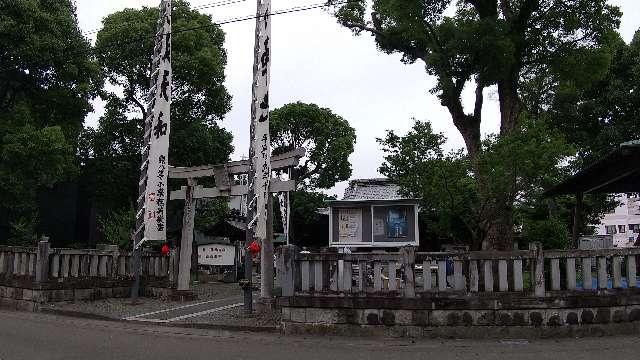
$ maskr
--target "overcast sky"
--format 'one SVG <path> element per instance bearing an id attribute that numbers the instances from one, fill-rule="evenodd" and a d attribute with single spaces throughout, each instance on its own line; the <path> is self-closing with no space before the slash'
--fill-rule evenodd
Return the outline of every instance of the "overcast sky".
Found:
<path id="1" fill-rule="evenodd" d="M 428 90 L 434 85 L 434 79 L 427 76 L 422 63 L 407 65 L 401 64 L 399 55 L 387 55 L 377 50 L 373 38 L 367 35 L 356 37 L 347 29 L 337 24 L 335 18 L 322 9 L 275 16 L 272 22 L 272 31 L 270 104 L 273 109 L 294 101 L 308 102 L 329 108 L 349 121 L 356 130 L 357 140 L 355 151 L 350 158 L 353 169 L 352 178 L 365 178 L 381 176 L 377 170 L 383 159 L 375 138 L 383 136 L 388 128 L 403 134 L 412 126 L 412 118 L 431 121 L 435 130 L 447 134 L 449 149 L 463 148 L 462 138 L 452 124 L 448 112 Z M 226 69 L 226 87 L 233 97 L 232 108 L 221 125 L 233 133 L 235 151 L 231 157 L 235 160 L 248 153 L 251 86 L 255 20 L 223 25 L 229 62 Z M 159 0 L 76 0 L 78 17 L 82 31 L 89 31 L 100 28 L 102 19 L 109 14 L 123 9 L 159 5 Z M 620 33 L 628 43 L 640 25 L 640 0 L 609 0 L 623 11 Z M 255 1 L 249 0 L 226 6 L 201 10 L 218 22 L 233 17 L 255 14 Z M 482 124 L 482 134 L 497 132 L 499 124 L 498 108 L 493 89 L 487 89 Z M 323 0 L 272 0 L 273 10 L 318 3 Z M 102 103 L 95 101 L 95 113 L 88 115 L 87 124 L 94 127 L 103 111 Z M 327 192 L 341 197 L 346 185 L 345 181 Z M 220 0 L 191 0 L 192 7 L 212 3 Z M 471 105 L 472 94 L 468 92 L 464 99 Z"/>

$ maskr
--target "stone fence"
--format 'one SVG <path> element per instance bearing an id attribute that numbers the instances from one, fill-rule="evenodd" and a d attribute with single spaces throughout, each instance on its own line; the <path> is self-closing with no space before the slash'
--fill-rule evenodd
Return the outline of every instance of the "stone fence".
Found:
<path id="1" fill-rule="evenodd" d="M 32 310 L 45 303 L 63 301 L 88 300 L 113 297 L 125 297 L 130 295 L 130 289 L 133 279 L 132 252 L 119 251 L 115 246 L 103 250 L 50 248 L 49 241 L 39 241 L 38 247 L 0 246 L 0 305 Z M 176 259 L 174 251 L 170 256 L 163 256 L 156 252 L 143 251 L 142 255 L 141 272 L 142 289 L 146 295 L 156 295 L 171 287 L 175 280 Z"/>
<path id="2" fill-rule="evenodd" d="M 580 326 L 585 329 L 594 324 L 627 323 L 640 319 L 640 291 L 637 287 L 637 257 L 640 253 L 640 248 L 629 248 L 598 250 L 542 250 L 541 244 L 532 244 L 529 250 L 461 252 L 416 252 L 414 247 L 401 248 L 398 253 L 299 253 L 294 246 L 283 247 L 279 256 L 277 273 L 282 295 L 277 301 L 282 308 L 284 326 L 294 331 L 335 328 L 339 325 L 356 325 L 361 330 L 374 331 L 378 328 L 393 327 L 393 331 L 436 334 L 443 327 L 457 327 L 480 328 L 488 326 L 539 327 L 565 327 Z"/>

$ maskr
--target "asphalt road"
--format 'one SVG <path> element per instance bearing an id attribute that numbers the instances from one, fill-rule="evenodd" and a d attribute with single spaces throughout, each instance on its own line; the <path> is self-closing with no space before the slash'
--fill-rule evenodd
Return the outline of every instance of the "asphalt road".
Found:
<path id="1" fill-rule="evenodd" d="M 569 360 L 638 359 L 640 355 L 640 337 L 613 337 L 553 340 L 499 340 L 483 341 L 455 340 L 421 340 L 361 339 L 318 337 L 284 337 L 268 334 L 235 333 L 205 330 L 174 328 L 118 322 L 109 322 L 80 319 L 41 314 L 0 311 L 0 360 L 27 359 L 88 359 L 92 360 L 109 359 L 262 359 L 302 359 L 306 360 L 323 359 L 432 359 L 436 360 L 459 359 L 556 359 Z"/>

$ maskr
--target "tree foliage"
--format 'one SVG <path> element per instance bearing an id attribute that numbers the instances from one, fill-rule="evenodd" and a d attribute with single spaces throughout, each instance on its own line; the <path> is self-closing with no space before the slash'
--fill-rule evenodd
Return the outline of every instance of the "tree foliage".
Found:
<path id="1" fill-rule="evenodd" d="M 531 79 L 540 74 L 547 74 L 539 96 L 546 96 L 555 91 L 560 83 L 567 80 L 588 82 L 596 79 L 609 60 L 606 43 L 611 33 L 619 26 L 620 11 L 605 0 L 462 0 L 455 2 L 451 0 L 364 0 L 345 3 L 329 0 L 336 5 L 336 15 L 340 23 L 358 33 L 367 32 L 373 35 L 379 49 L 386 53 L 399 53 L 406 64 L 422 60 L 428 74 L 436 78 L 436 86 L 431 90 L 448 110 L 453 123 L 464 139 L 468 155 L 472 159 L 480 195 L 489 206 L 485 221 L 490 225 L 486 234 L 491 246 L 502 249 L 510 248 L 513 229 L 513 206 L 508 196 L 493 192 L 488 183 L 490 175 L 484 174 L 481 167 L 475 164 L 485 147 L 480 134 L 485 88 L 496 86 L 500 111 L 500 136 L 509 136 L 521 132 L 521 123 L 530 111 L 524 98 Z M 462 101 L 462 93 L 466 86 L 473 86 L 475 95 L 472 111 L 465 110 Z M 447 17 L 446 10 L 455 5 L 455 14 Z M 507 193 L 517 193 L 516 188 Z"/>
<path id="2" fill-rule="evenodd" d="M 322 223 L 322 216 L 317 212 L 318 208 L 326 207 L 325 201 L 329 198 L 316 190 L 332 188 L 337 182 L 349 179 L 353 171 L 348 157 L 353 153 L 356 140 L 355 130 L 345 119 L 326 108 L 322 108 L 314 104 L 298 102 L 284 105 L 270 113 L 270 130 L 272 150 L 273 154 L 278 154 L 302 147 L 306 148 L 306 157 L 302 159 L 302 164 L 293 170 L 298 189 L 290 194 L 290 216 L 291 226 L 289 230 L 292 243 L 301 246 L 324 246 L 323 242 L 328 224 Z M 276 204 L 276 214 L 280 214 L 279 208 Z"/>
<path id="3" fill-rule="evenodd" d="M 132 246 L 131 239 L 131 230 L 135 225 L 135 211 L 133 207 L 123 208 L 111 211 L 108 215 L 100 217 L 99 221 L 101 230 L 103 234 L 103 243 L 118 245 L 122 249 L 127 249 Z"/>
<path id="4" fill-rule="evenodd" d="M 563 82 L 554 96 L 538 101 L 546 106 L 540 110 L 578 148 L 578 159 L 577 166 L 586 166 L 601 158 L 624 142 L 638 139 L 640 132 L 640 31 L 637 31 L 630 44 L 626 44 L 617 34 L 611 37 L 609 46 L 612 56 L 609 66 L 604 68 L 604 73 L 597 81 L 581 85 L 570 81 Z"/>
<path id="5" fill-rule="evenodd" d="M 487 211 L 492 211 L 492 207 L 485 197 L 480 196 L 478 180 L 474 173 L 479 166 L 486 175 L 485 191 L 501 194 L 508 197 L 513 206 L 512 212 L 516 216 L 510 221 L 529 230 L 535 221 L 545 221 L 555 225 L 557 221 L 546 212 L 542 218 L 533 218 L 529 209 L 548 204 L 542 196 L 544 190 L 564 175 L 567 169 L 558 165 L 572 153 L 572 147 L 568 146 L 561 135 L 543 123 L 528 121 L 523 123 L 521 133 L 503 137 L 491 136 L 484 141 L 482 154 L 477 160 L 478 165 L 474 166 L 462 150 L 446 153 L 441 149 L 446 140 L 443 134 L 433 132 L 430 123 L 416 121 L 412 129 L 404 137 L 388 131 L 385 138 L 378 140 L 386 154 L 380 172 L 399 184 L 405 195 L 422 199 L 423 215 L 428 221 L 427 227 L 440 238 L 435 242 L 447 241 L 467 244 L 476 249 L 480 249 L 489 227 Z"/>
<path id="6" fill-rule="evenodd" d="M 356 139 L 355 130 L 349 125 L 348 121 L 335 114 L 329 109 L 320 107 L 314 104 L 308 104 L 298 102 L 285 105 L 271 112 L 270 123 L 271 144 L 275 155 L 298 148 L 304 147 L 307 152 L 302 164 L 295 169 L 295 173 L 298 183 L 307 189 L 327 189 L 333 187 L 336 182 L 348 180 L 351 175 L 352 169 L 348 158 L 353 152 Z"/>
<path id="7" fill-rule="evenodd" d="M 446 16 L 444 11 L 455 4 L 452 0 L 364 0 L 339 5 L 336 14 L 340 23 L 357 33 L 368 32 L 373 35 L 379 48 L 386 53 L 400 53 L 405 62 L 423 61 L 429 74 L 436 77 L 437 84 L 433 90 L 450 112 L 454 123 L 465 139 L 468 153 L 473 154 L 481 149 L 479 127 L 483 102 L 482 89 L 497 84 L 501 115 L 501 131 L 506 134 L 516 129 L 518 118 L 523 109 L 519 91 L 520 84 L 531 73 L 545 69 L 586 74 L 583 68 L 574 66 L 580 56 L 597 50 L 605 37 L 619 25 L 620 11 L 605 0 L 518 0 L 463 0 L 455 3 L 456 11 L 454 16 Z M 461 100 L 462 91 L 466 84 L 476 85 L 476 101 L 473 113 L 465 114 Z M 371 15 L 366 15 L 370 5 Z"/>
<path id="8" fill-rule="evenodd" d="M 159 9 L 143 7 L 142 9 L 126 9 L 107 16 L 103 21 L 103 27 L 97 35 L 96 48 L 101 49 L 98 59 L 113 90 L 102 95 L 106 103 L 106 112 L 100 119 L 97 129 L 85 129 L 83 159 L 85 180 L 103 211 L 130 206 L 138 196 L 137 192 L 144 120 L 146 113 L 146 95 L 149 90 L 151 65 L 154 42 L 153 36 L 141 36 L 141 34 L 154 35 Z M 230 96 L 224 87 L 226 59 L 226 52 L 223 47 L 225 36 L 221 28 L 213 23 L 210 16 L 201 14 L 191 9 L 186 1 L 178 0 L 173 2 L 171 46 L 173 73 L 169 159 L 172 166 L 189 166 L 225 163 L 233 150 L 231 133 L 219 127 L 217 123 L 230 110 Z M 199 28 L 191 31 L 179 31 L 188 28 Z"/>
<path id="9" fill-rule="evenodd" d="M 190 8 L 188 2 L 181 0 L 173 0 L 171 45 L 173 78 L 172 91 L 172 122 L 178 124 L 198 121 L 213 125 L 215 121 L 221 120 L 230 108 L 230 97 L 224 85 L 227 58 L 224 46 L 225 35 L 222 29 L 213 23 L 210 16 L 202 14 Z M 127 106 L 144 114 L 146 113 L 145 95 L 149 90 L 149 83 L 154 42 L 152 35 L 156 32 L 158 9 L 145 7 L 141 9 L 126 9 L 107 16 L 103 21 L 103 27 L 97 35 L 96 47 L 104 50 L 100 52 L 99 59 L 109 82 L 121 86 Z M 179 29 L 197 29 L 183 32 Z M 141 38 L 141 34 L 150 36 Z"/>
<path id="10" fill-rule="evenodd" d="M 85 115 L 92 110 L 89 101 L 102 85 L 99 67 L 91 58 L 90 45 L 79 30 L 73 2 L 66 0 L 15 0 L 0 2 L 0 238 L 16 242 L 32 241 L 37 223 L 36 195 L 39 189 L 51 186 L 74 173 L 74 152 Z"/>
<path id="11" fill-rule="evenodd" d="M 318 213 L 318 209 L 327 207 L 326 201 L 334 198 L 320 192 L 316 192 L 300 190 L 289 194 L 291 203 L 290 207 L 291 233 L 291 243 L 301 247 L 323 247 L 327 246 L 329 224 L 322 219 L 327 218 Z M 276 202 L 274 207 L 275 209 L 274 213 L 276 222 L 280 223 L 281 216 L 279 207 Z"/>

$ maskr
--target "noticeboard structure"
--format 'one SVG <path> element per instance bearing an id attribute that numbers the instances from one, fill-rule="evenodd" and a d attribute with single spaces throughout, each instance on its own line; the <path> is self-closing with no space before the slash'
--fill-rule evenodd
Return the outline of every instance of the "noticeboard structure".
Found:
<path id="1" fill-rule="evenodd" d="M 387 248 L 411 245 L 419 246 L 419 236 L 418 221 L 419 203 L 417 199 L 403 198 L 398 193 L 398 187 L 385 179 L 363 179 L 351 181 L 343 200 L 328 201 L 329 209 L 329 246 L 338 248 L 369 247 Z"/>

